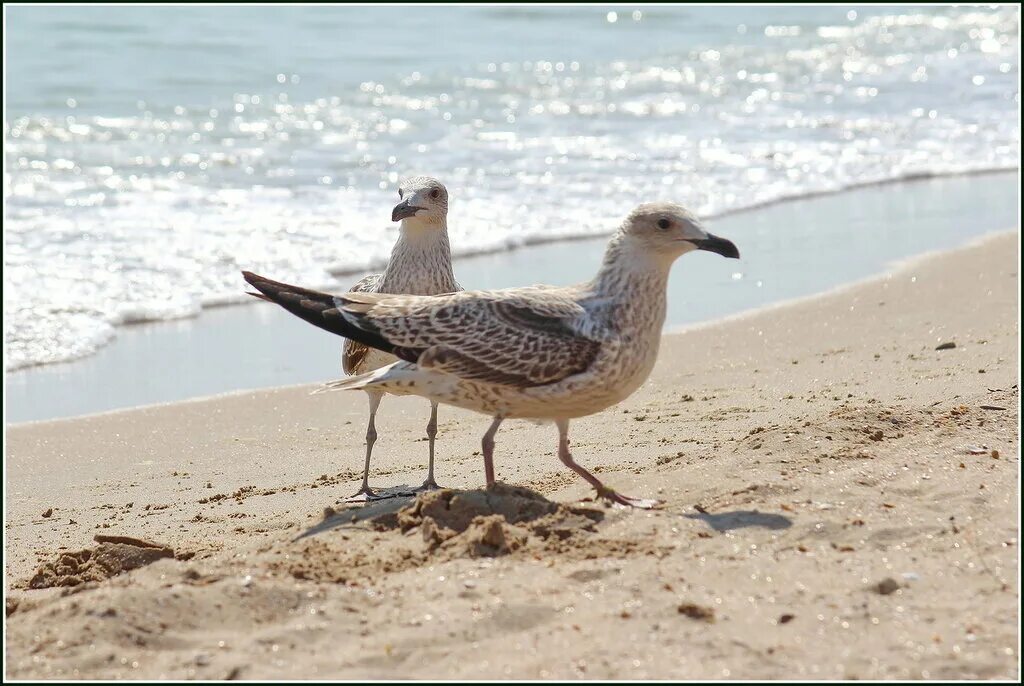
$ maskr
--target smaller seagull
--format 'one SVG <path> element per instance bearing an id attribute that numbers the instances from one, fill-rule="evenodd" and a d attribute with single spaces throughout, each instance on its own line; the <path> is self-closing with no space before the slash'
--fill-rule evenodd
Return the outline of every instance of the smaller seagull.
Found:
<path id="1" fill-rule="evenodd" d="M 486 484 L 494 484 L 494 437 L 503 420 L 513 418 L 554 421 L 559 431 L 559 459 L 596 489 L 599 496 L 623 505 L 650 508 L 659 501 L 627 497 L 609 488 L 574 460 L 569 449 L 568 428 L 570 419 L 591 415 L 626 399 L 647 379 L 655 363 L 665 317 L 667 281 L 674 260 L 687 252 L 703 250 L 738 259 L 740 253 L 731 241 L 709 234 L 694 215 L 676 203 L 644 203 L 629 214 L 609 243 L 597 276 L 589 282 L 564 288 L 545 286 L 424 296 L 352 292 L 336 296 L 273 281 L 246 271 L 244 279 L 269 299 L 316 326 L 397 357 L 400 361 L 361 375 L 328 384 L 327 389 L 412 394 L 490 415 L 494 420 L 482 439 Z"/>
<path id="2" fill-rule="evenodd" d="M 447 230 L 448 191 L 440 181 L 432 177 L 418 176 L 401 182 L 398 193 L 401 201 L 392 211 L 392 221 L 401 222 L 399 236 L 383 273 L 366 276 L 351 288 L 350 292 L 429 295 L 462 291 L 454 276 Z M 347 338 L 343 344 L 342 367 L 345 373 L 351 375 L 363 374 L 396 362 L 394 355 L 370 347 L 353 338 Z M 375 416 L 385 391 L 369 387 L 364 389 L 368 395 L 370 412 L 366 434 L 366 450 L 362 483 L 358 492 L 346 499 L 349 503 L 390 497 L 376 493 L 369 487 L 368 478 L 373 447 L 376 441 Z M 428 472 L 425 482 L 416 490 L 439 489 L 434 476 L 435 440 L 437 433 L 437 402 L 431 400 L 431 414 L 426 429 L 429 447 Z"/>

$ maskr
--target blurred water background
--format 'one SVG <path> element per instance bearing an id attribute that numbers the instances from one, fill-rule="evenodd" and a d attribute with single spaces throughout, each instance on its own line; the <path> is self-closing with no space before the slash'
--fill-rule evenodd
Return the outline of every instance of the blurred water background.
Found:
<path id="1" fill-rule="evenodd" d="M 205 307 L 242 299 L 241 267 L 314 286 L 335 285 L 385 260 L 398 230 L 389 217 L 401 176 L 424 173 L 440 176 L 451 192 L 450 232 L 456 254 L 499 252 L 527 244 L 608 232 L 640 200 L 673 199 L 708 217 L 779 200 L 877 183 L 1019 167 L 1019 7 L 324 7 L 24 7 L 6 7 L 4 315 L 8 370 L 87 355 L 111 340 L 120 324 L 193 316 Z M 743 252 L 767 258 L 822 240 L 838 251 L 861 251 L 873 266 L 886 246 L 842 233 L 820 231 L 820 223 L 775 227 L 773 235 L 749 236 Z M 933 246 L 926 225 L 901 236 L 919 251 Z M 753 280 L 740 266 L 721 288 L 748 289 Z M 980 225 L 969 221 L 946 230 L 966 242 Z M 763 273 L 785 292 L 791 273 Z M 803 258 L 802 270 L 836 268 Z M 1012 190 L 1003 190 L 1007 212 L 1015 205 Z"/>

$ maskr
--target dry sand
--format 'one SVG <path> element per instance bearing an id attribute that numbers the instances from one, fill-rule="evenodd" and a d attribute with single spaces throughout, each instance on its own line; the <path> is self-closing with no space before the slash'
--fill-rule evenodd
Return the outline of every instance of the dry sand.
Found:
<path id="1" fill-rule="evenodd" d="M 510 421 L 498 435 L 497 477 L 511 486 L 391 500 L 362 509 L 343 510 L 339 500 L 357 488 L 366 400 L 360 393 L 309 396 L 310 387 L 290 388 L 9 428 L 7 436 L 7 676 L 107 678 L 1014 678 L 1018 677 L 1019 234 L 1011 232 L 977 245 L 903 266 L 888 276 L 830 294 L 667 337 L 649 383 L 623 404 L 572 425 L 575 457 L 629 495 L 662 497 L 668 504 L 657 512 L 628 511 L 585 500 L 589 488 L 558 464 L 555 428 Z M 378 417 L 375 486 L 419 483 L 426 463 L 425 400 L 387 398 Z M 439 439 L 439 481 L 458 489 L 476 489 L 483 480 L 479 443 L 487 418 L 443 407 Z"/>

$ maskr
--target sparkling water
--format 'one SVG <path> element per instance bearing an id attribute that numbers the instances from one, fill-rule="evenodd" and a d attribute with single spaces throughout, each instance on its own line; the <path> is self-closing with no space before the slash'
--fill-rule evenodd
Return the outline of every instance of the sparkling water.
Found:
<path id="1" fill-rule="evenodd" d="M 8 370 L 92 353 L 124 323 L 193 316 L 206 306 L 243 299 L 242 267 L 313 286 L 348 284 L 346 275 L 385 261 L 398 229 L 389 221 L 400 177 L 435 174 L 450 188 L 452 246 L 460 254 L 503 250 L 525 244 L 607 232 L 638 202 L 671 198 L 707 216 L 792 197 L 917 176 L 1019 168 L 1019 8 L 704 7 L 392 7 L 6 7 L 5 333 Z"/>

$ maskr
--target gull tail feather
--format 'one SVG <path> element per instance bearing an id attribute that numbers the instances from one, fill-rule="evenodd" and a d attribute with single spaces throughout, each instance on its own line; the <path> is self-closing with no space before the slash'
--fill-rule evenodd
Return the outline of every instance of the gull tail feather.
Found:
<path id="1" fill-rule="evenodd" d="M 373 371 L 343 379 L 328 382 L 314 390 L 312 394 L 346 390 L 368 390 L 372 389 L 381 390 L 400 395 L 409 394 L 415 394 L 415 379 L 419 376 L 420 372 L 416 366 L 405 362 L 396 362 Z"/>
<path id="2" fill-rule="evenodd" d="M 250 294 L 262 299 L 274 302 L 298 317 L 322 329 L 376 349 L 393 354 L 402 359 L 416 360 L 416 352 L 392 344 L 376 331 L 361 328 L 348 319 L 340 308 L 344 300 L 329 294 L 284 283 L 275 281 L 247 271 L 242 271 L 243 278 L 263 295 Z"/>

